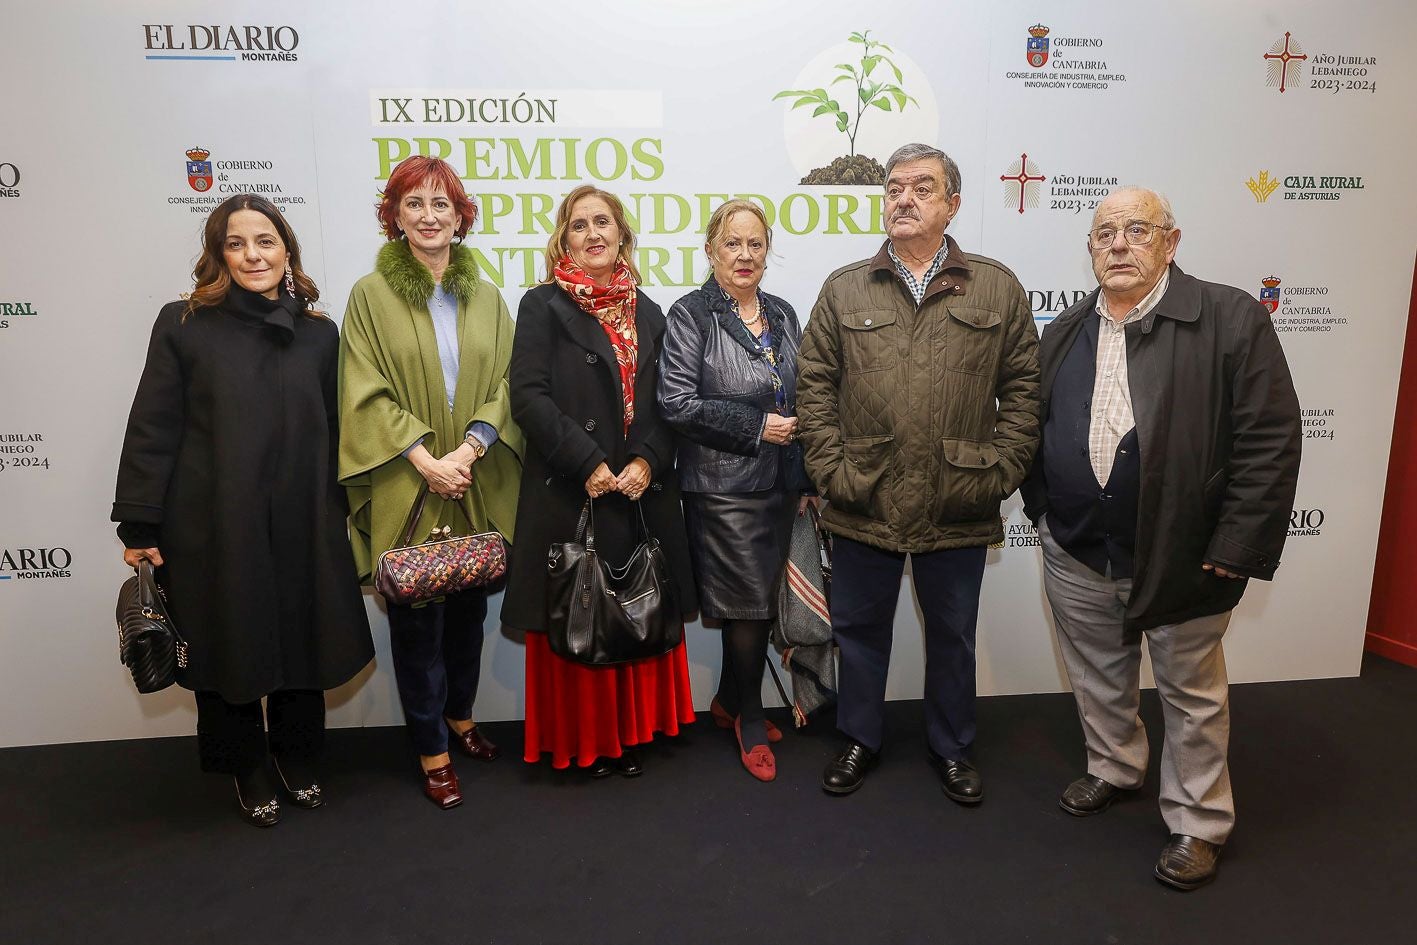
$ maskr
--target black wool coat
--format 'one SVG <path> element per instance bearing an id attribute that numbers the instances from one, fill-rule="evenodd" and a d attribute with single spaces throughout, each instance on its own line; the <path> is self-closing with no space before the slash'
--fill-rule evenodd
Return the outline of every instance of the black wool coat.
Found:
<path id="1" fill-rule="evenodd" d="M 174 621 L 190 646 L 190 666 L 177 680 L 187 689 L 215 691 L 230 703 L 248 703 L 279 689 L 330 689 L 347 681 L 374 657 L 370 631 L 347 536 L 345 492 L 336 483 L 337 416 L 336 393 L 338 331 L 333 321 L 305 316 L 287 295 L 281 305 L 234 286 L 222 307 L 200 309 L 183 319 L 184 301 L 165 304 L 156 321 L 123 444 L 112 516 L 127 547 L 159 547 L 166 565 L 159 571 Z"/>
<path id="2" fill-rule="evenodd" d="M 623 431 L 623 403 L 616 359 L 600 323 L 582 310 L 555 284 L 539 286 L 524 295 L 519 307 L 509 373 L 512 416 L 526 437 L 527 447 L 502 617 L 507 626 L 544 632 L 546 621 L 547 552 L 551 543 L 572 539 L 586 497 L 585 482 L 602 461 L 618 475 L 634 456 L 643 458 L 650 466 L 652 482 L 639 501 L 650 533 L 660 542 L 674 583 L 679 611 L 686 616 L 697 610 L 697 597 L 689 558 L 674 460 L 674 435 L 661 416 L 656 400 L 658 361 L 666 321 L 660 308 L 642 292 L 638 293 L 636 317 L 638 344 L 634 418 L 627 437 Z M 618 492 L 594 501 L 597 544 L 602 560 L 617 568 L 627 560 L 639 540 L 639 521 L 632 503 Z"/>
<path id="3" fill-rule="evenodd" d="M 1125 328 L 1129 382 L 1139 443 L 1141 475 L 1132 591 L 1123 621 L 1129 633 L 1232 610 L 1240 601 L 1248 581 L 1218 577 L 1200 566 L 1208 562 L 1248 578 L 1271 580 L 1280 561 L 1297 486 L 1301 446 L 1300 408 L 1286 359 L 1266 308 L 1242 290 L 1194 279 L 1172 264 L 1167 291 L 1152 313 Z M 1040 344 L 1042 380 L 1041 427 L 1046 427 L 1054 377 L 1087 318 L 1096 318 L 1097 290 L 1046 325 Z M 1048 510 L 1048 473 L 1041 448 L 1021 489 L 1026 514 L 1036 524 Z"/>

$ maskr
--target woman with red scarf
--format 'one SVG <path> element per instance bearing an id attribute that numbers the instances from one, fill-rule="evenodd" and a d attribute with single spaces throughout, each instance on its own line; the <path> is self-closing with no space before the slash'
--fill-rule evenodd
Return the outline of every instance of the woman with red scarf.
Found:
<path id="1" fill-rule="evenodd" d="M 526 435 L 527 449 L 502 618 L 508 626 L 526 631 L 526 762 L 536 762 L 549 753 L 554 768 L 578 766 L 597 778 L 614 772 L 633 777 L 644 771 L 636 747 L 695 720 L 683 643 L 664 655 L 611 666 L 589 666 L 552 654 L 547 641 L 547 554 L 550 544 L 572 539 L 586 498 L 595 499 L 596 545 L 603 560 L 615 567 L 627 561 L 641 537 L 637 503 L 649 531 L 660 543 L 673 578 L 677 606 L 685 616 L 697 608 L 675 470 L 673 436 L 657 407 L 658 358 L 665 326 L 663 311 L 637 288 L 639 276 L 633 261 L 635 240 L 616 196 L 588 185 L 575 188 L 560 205 L 546 255 L 547 281 L 522 297 L 510 365 L 512 417 Z"/>

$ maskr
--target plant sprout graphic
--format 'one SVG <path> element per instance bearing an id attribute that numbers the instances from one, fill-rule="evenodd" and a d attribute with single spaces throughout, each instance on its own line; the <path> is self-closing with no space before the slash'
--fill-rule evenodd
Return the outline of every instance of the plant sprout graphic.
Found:
<path id="1" fill-rule="evenodd" d="M 827 115 L 834 118 L 837 129 L 848 136 L 850 156 L 855 157 L 855 143 L 862 119 L 870 106 L 885 111 L 904 111 L 908 102 L 919 107 L 918 102 L 901 88 L 902 72 L 887 54 L 894 52 L 891 46 L 869 38 L 870 30 L 852 33 L 848 41 L 862 45 L 862 56 L 858 65 L 843 63 L 833 67 L 840 73 L 828 85 L 833 86 L 843 82 L 854 83 L 856 94 L 854 121 L 846 109 L 823 88 L 804 90 L 784 90 L 774 95 L 772 99 L 797 98 L 791 109 L 814 105 L 812 117 Z M 882 63 L 889 67 L 895 78 L 895 83 L 873 78 L 873 74 Z"/>

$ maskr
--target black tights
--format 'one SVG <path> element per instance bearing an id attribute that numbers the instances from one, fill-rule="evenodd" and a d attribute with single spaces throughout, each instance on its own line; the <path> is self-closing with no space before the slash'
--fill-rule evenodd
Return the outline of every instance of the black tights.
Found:
<path id="1" fill-rule="evenodd" d="M 761 692 L 769 639 L 770 620 L 725 620 L 723 626 L 723 662 L 718 693 L 719 702 L 730 715 L 741 716 L 742 743 L 745 749 L 768 743 Z"/>

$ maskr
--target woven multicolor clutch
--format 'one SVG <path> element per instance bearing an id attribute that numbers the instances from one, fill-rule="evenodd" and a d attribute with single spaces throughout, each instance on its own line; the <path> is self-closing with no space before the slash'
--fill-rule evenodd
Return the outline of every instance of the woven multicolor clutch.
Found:
<path id="1" fill-rule="evenodd" d="M 390 604 L 410 605 L 473 588 L 485 587 L 498 581 L 505 575 L 507 558 L 505 544 L 500 534 L 491 532 L 451 538 L 446 528 L 426 542 L 414 546 L 409 543 L 429 492 L 425 483 L 409 515 L 400 544 L 380 555 L 375 576 L 375 587 Z"/>

